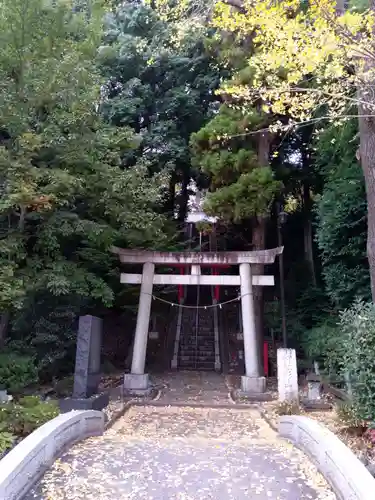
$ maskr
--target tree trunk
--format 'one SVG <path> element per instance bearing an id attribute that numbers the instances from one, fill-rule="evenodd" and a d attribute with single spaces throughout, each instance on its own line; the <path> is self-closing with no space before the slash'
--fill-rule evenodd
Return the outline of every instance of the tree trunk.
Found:
<path id="1" fill-rule="evenodd" d="M 168 194 L 164 205 L 164 209 L 167 214 L 169 214 L 172 218 L 174 217 L 175 201 L 175 199 L 176 177 L 174 173 L 172 173 L 169 183 Z"/>
<path id="2" fill-rule="evenodd" d="M 179 198 L 178 220 L 182 224 L 184 223 L 187 213 L 189 196 L 188 189 L 189 184 L 190 180 L 190 176 L 188 172 L 186 172 L 187 167 L 185 167 L 184 173 L 182 178 L 181 191 Z"/>
<path id="3" fill-rule="evenodd" d="M 264 300 L 263 287 L 257 286 L 253 288 L 254 298 L 254 305 L 256 330 L 258 342 L 259 357 L 259 365 L 260 373 L 264 374 L 263 357 L 264 327 Z M 252 231 L 252 238 L 253 250 L 264 250 L 266 246 L 266 231 L 267 221 L 265 217 L 256 217 L 253 224 Z M 269 159 L 271 139 L 271 135 L 269 132 L 265 132 L 258 135 L 258 149 L 257 153 L 258 157 L 258 163 L 260 167 L 269 165 Z M 258 264 L 253 266 L 252 266 L 254 274 L 258 274 L 260 275 L 264 273 L 264 264 Z"/>
<path id="4" fill-rule="evenodd" d="M 367 254 L 369 266 L 371 285 L 372 301 L 375 302 L 375 121 L 373 117 L 362 117 L 360 116 L 373 114 L 373 110 L 375 105 L 375 97 L 373 91 L 374 69 L 374 62 L 368 58 L 365 62 L 364 73 L 362 79 L 364 83 L 363 87 L 359 89 L 358 93 L 360 102 L 358 106 L 359 122 L 360 148 L 360 159 L 365 181 L 367 201 L 367 222 L 368 226 L 367 237 Z M 375 9 L 375 0 L 370 0 L 370 8 L 374 13 Z M 361 102 L 369 103 L 371 107 L 361 104 Z M 373 26 L 373 33 L 375 36 L 375 26 Z"/>
<path id="5" fill-rule="evenodd" d="M 261 374 L 264 374 L 263 357 L 264 327 L 264 307 L 263 286 L 254 286 L 253 291 L 254 302 L 255 322 L 258 343 L 259 359 L 259 369 Z M 266 218 L 257 218 L 253 225 L 252 238 L 253 250 L 261 250 L 265 249 L 266 229 Z M 264 264 L 257 264 L 252 266 L 253 275 L 260 275 L 264 273 Z"/>
<path id="6" fill-rule="evenodd" d="M 4 312 L 1 314 L 0 327 L 0 347 L 1 349 L 4 345 L 6 340 L 8 327 L 10 318 L 10 316 L 9 312 Z"/>
<path id="7" fill-rule="evenodd" d="M 367 237 L 367 254 L 369 265 L 371 284 L 372 301 L 375 302 L 375 123 L 373 118 L 360 118 L 359 119 L 360 143 L 360 155 L 362 168 L 364 175 L 367 199 L 367 222 L 368 226 Z M 363 105 L 359 105 L 359 115 L 368 114 L 368 109 L 363 109 Z M 370 97 L 366 96 L 367 100 Z"/>
<path id="8" fill-rule="evenodd" d="M 308 265 L 310 273 L 311 280 L 314 286 L 316 286 L 316 277 L 314 260 L 313 251 L 313 235 L 311 217 L 311 205 L 310 187 L 308 183 L 304 182 L 303 187 L 303 200 L 305 221 L 304 222 L 304 249 L 305 259 Z"/>

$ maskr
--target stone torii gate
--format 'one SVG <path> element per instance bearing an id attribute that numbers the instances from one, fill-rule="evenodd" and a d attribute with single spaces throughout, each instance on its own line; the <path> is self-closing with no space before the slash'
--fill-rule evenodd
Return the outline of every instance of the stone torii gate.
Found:
<path id="1" fill-rule="evenodd" d="M 114 247 L 112 251 L 119 256 L 120 262 L 124 264 L 143 264 L 142 274 L 121 273 L 121 283 L 128 284 L 140 284 L 141 286 L 136 328 L 131 369 L 131 374 L 124 374 L 124 389 L 136 393 L 141 393 L 149 389 L 149 378 L 145 371 L 145 364 L 153 289 L 153 285 L 209 285 L 240 286 L 241 296 L 245 364 L 246 373 L 242 378 L 242 391 L 249 393 L 261 393 L 265 391 L 265 378 L 259 373 L 259 351 L 256 333 L 253 297 L 253 286 L 274 286 L 274 277 L 269 275 L 252 275 L 252 264 L 272 264 L 275 260 L 276 256 L 282 253 L 283 247 L 266 250 L 242 252 L 162 252 L 138 250 L 128 250 Z M 200 270 L 201 265 L 239 265 L 239 275 L 201 275 Z M 155 274 L 155 265 L 172 266 L 191 266 L 191 274 Z"/>

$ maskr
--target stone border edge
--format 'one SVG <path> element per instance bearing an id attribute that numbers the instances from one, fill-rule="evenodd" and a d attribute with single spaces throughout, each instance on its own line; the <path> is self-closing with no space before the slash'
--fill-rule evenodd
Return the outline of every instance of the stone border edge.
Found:
<path id="1" fill-rule="evenodd" d="M 307 455 L 315 464 L 320 472 L 331 486 L 334 492 L 340 500 L 372 500 L 375 487 L 375 480 L 366 468 L 354 454 L 338 437 L 317 421 L 304 416 L 292 416 L 281 416 L 278 425 L 279 435 L 286 438 Z"/>
<path id="2" fill-rule="evenodd" d="M 24 439 L 0 461 L 0 500 L 20 500 L 29 491 L 45 472 L 61 454 L 65 450 L 77 442 L 89 437 L 104 434 L 104 414 L 99 411 L 91 410 L 73 411 L 61 414 L 43 425 L 37 429 Z"/>

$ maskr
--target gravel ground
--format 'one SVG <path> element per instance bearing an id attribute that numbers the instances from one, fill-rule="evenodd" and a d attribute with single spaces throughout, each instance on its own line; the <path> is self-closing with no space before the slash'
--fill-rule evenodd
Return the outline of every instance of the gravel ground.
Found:
<path id="1" fill-rule="evenodd" d="M 173 377 L 159 377 L 156 381 L 162 389 L 158 400 L 166 405 L 161 407 L 133 407 L 100 437 L 89 439 L 75 446 L 60 458 L 45 475 L 41 482 L 26 498 L 44 500 L 75 500 L 82 499 L 111 500 L 132 499 L 165 500 L 169 499 L 200 500 L 238 500 L 247 499 L 300 500 L 304 499 L 335 500 L 335 496 L 307 457 L 277 436 L 254 407 L 243 410 L 234 406 L 224 409 L 214 406 L 229 402 L 228 389 L 222 376 L 211 374 L 174 375 Z M 173 403 L 194 402 L 205 403 L 212 400 L 213 408 L 173 407 Z"/>

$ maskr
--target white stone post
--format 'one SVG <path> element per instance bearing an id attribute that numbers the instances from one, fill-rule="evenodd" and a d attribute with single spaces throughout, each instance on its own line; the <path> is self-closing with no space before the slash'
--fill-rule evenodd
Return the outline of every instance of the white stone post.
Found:
<path id="1" fill-rule="evenodd" d="M 242 319 L 244 346 L 245 364 L 245 376 L 242 377 L 242 388 L 243 392 L 254 393 L 261 393 L 265 391 L 265 378 L 260 376 L 259 370 L 258 355 L 259 357 L 255 320 L 253 293 L 252 276 L 250 264 L 243 262 L 240 266 L 241 294 Z"/>
<path id="2" fill-rule="evenodd" d="M 298 401 L 298 377 L 297 370 L 296 353 L 295 349 L 278 348 L 277 353 L 277 367 L 278 389 L 278 396 L 280 401 Z"/>
<path id="3" fill-rule="evenodd" d="M 140 294 L 135 335 L 132 360 L 131 373 L 124 376 L 124 388 L 134 391 L 140 391 L 148 389 L 148 374 L 144 374 L 147 345 L 149 330 L 149 326 L 152 298 L 154 270 L 155 268 L 155 263 L 146 262 L 143 266 L 142 280 Z"/>

